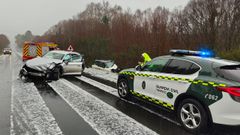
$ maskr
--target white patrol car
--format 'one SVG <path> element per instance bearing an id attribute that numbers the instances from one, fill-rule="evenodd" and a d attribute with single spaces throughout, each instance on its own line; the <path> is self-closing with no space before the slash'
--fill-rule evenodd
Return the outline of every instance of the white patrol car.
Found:
<path id="1" fill-rule="evenodd" d="M 212 57 L 212 52 L 202 51 L 176 50 L 171 50 L 171 55 L 157 57 L 142 67 L 138 66 L 134 69 L 127 69 L 120 72 L 117 85 L 119 96 L 127 99 L 133 96 L 137 97 L 152 103 L 176 112 L 180 122 L 186 130 L 194 133 L 201 132 L 206 132 L 212 123 L 215 123 L 229 125 L 240 125 L 240 63 Z"/>

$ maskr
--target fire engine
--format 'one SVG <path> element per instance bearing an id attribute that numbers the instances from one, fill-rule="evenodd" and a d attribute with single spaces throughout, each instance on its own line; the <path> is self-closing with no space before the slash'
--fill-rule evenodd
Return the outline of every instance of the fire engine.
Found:
<path id="1" fill-rule="evenodd" d="M 48 52 L 52 50 L 58 49 L 57 48 L 58 45 L 52 42 L 25 42 L 23 47 L 23 51 L 22 60 L 24 61 L 34 58 L 38 56 L 40 56 L 40 57 L 44 55 Z"/>

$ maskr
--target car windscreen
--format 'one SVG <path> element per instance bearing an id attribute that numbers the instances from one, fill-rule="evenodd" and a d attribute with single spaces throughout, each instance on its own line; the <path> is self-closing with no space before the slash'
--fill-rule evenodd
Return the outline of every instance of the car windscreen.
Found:
<path id="1" fill-rule="evenodd" d="M 44 58 L 55 59 L 62 60 L 62 59 L 64 56 L 64 54 L 55 52 L 49 52 L 43 56 Z"/>
<path id="2" fill-rule="evenodd" d="M 226 65 L 215 68 L 215 72 L 222 77 L 229 80 L 233 81 L 240 82 L 240 66 L 239 64 L 237 65 Z"/>
<path id="3" fill-rule="evenodd" d="M 112 60 L 111 62 L 106 62 L 105 64 L 107 69 L 108 68 L 109 68 L 113 66 L 114 64 L 114 62 Z"/>

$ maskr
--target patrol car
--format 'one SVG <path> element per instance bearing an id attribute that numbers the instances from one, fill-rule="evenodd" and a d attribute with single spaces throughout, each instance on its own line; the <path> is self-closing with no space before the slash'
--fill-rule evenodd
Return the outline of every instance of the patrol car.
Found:
<path id="1" fill-rule="evenodd" d="M 138 65 L 136 68 L 123 70 L 119 74 L 117 85 L 119 96 L 126 99 L 133 97 L 133 96 L 175 112 L 178 117 L 179 121 L 185 129 L 193 133 L 206 132 L 213 123 L 228 125 L 240 125 L 240 63 L 238 62 L 230 61 L 214 57 L 210 51 L 201 51 L 179 50 L 170 50 L 171 55 L 156 57 L 142 67 Z"/>

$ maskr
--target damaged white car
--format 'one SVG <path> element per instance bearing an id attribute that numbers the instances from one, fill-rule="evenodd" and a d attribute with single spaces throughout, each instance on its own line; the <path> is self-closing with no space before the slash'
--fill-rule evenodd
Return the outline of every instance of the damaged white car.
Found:
<path id="1" fill-rule="evenodd" d="M 120 71 L 120 70 L 113 60 L 95 60 L 93 66 L 92 64 L 92 68 L 103 70 L 111 72 L 116 72 Z"/>
<path id="2" fill-rule="evenodd" d="M 56 50 L 55 51 L 51 51 L 46 54 L 42 57 L 38 57 L 27 61 L 20 71 L 19 75 L 20 77 L 31 78 L 41 77 L 52 80 L 57 80 L 63 75 L 82 74 L 84 70 L 85 66 L 83 55 L 80 54 L 76 52 L 72 52 Z"/>

